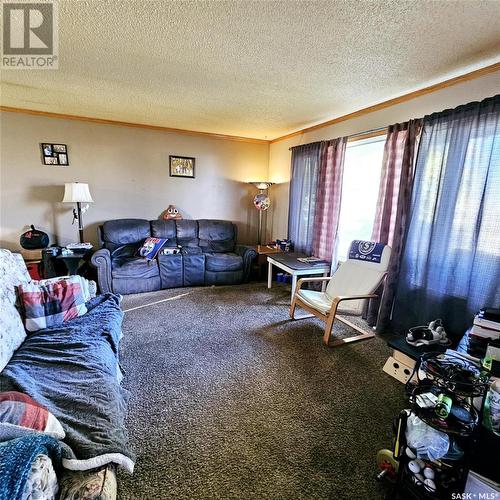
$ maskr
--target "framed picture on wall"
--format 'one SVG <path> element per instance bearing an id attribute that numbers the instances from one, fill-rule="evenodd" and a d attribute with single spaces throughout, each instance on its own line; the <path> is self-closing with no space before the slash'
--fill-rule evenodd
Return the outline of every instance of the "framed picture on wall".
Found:
<path id="1" fill-rule="evenodd" d="M 195 157 L 189 157 L 179 156 L 169 155 L 169 175 L 172 177 L 180 177 L 195 178 Z"/>
<path id="2" fill-rule="evenodd" d="M 64 144 L 40 143 L 42 158 L 42 163 L 45 165 L 58 166 L 65 167 L 69 166 L 69 159 L 68 154 L 67 145 Z"/>

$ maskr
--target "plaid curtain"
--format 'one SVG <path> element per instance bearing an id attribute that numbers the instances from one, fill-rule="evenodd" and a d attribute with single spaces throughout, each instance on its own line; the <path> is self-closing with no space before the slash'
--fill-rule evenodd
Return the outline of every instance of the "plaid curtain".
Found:
<path id="1" fill-rule="evenodd" d="M 321 142 L 320 163 L 316 205 L 313 229 L 313 254 L 318 257 L 327 260 L 335 261 L 334 251 L 338 230 L 341 202 L 342 186 L 345 152 L 347 141 L 347 136 L 329 141 Z"/>
<path id="2" fill-rule="evenodd" d="M 370 307 L 368 313 L 368 321 L 369 325 L 376 325 L 377 332 L 382 332 L 387 328 L 391 313 L 399 272 L 405 232 L 409 213 L 414 175 L 414 169 L 418 140 L 422 125 L 422 120 L 418 119 L 404 123 L 391 125 L 388 130 L 384 151 L 383 162 L 374 226 L 371 240 L 389 245 L 392 249 L 392 253 L 385 285 L 378 292 L 380 300 L 370 302 Z"/>

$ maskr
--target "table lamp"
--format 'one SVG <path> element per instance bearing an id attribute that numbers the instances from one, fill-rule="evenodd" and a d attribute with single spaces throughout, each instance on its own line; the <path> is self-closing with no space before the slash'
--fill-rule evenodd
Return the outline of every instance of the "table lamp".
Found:
<path id="1" fill-rule="evenodd" d="M 258 245 L 262 245 L 262 222 L 263 212 L 267 211 L 271 204 L 269 196 L 265 191 L 274 183 L 266 181 L 252 181 L 248 183 L 255 185 L 254 186 L 259 189 L 259 193 L 255 196 L 253 201 L 255 208 L 259 211 L 258 232 Z"/>
<path id="2" fill-rule="evenodd" d="M 65 203 L 76 203 L 77 208 L 73 210 L 73 224 L 76 219 L 78 224 L 80 243 L 84 243 L 83 228 L 83 222 L 82 215 L 89 207 L 88 203 L 94 202 L 90 193 L 88 184 L 75 182 L 73 183 L 65 183 L 65 187 L 64 196 L 62 202 Z M 86 203 L 86 206 L 82 208 L 81 203 Z"/>

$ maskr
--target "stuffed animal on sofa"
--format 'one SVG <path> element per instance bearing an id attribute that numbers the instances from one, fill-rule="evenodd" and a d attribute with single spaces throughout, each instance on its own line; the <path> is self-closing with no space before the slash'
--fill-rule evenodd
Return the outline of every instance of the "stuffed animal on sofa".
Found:
<path id="1" fill-rule="evenodd" d="M 175 206 L 176 205 L 169 205 L 166 211 L 164 212 L 163 217 L 164 220 L 181 220 L 182 216 L 179 211 Z"/>

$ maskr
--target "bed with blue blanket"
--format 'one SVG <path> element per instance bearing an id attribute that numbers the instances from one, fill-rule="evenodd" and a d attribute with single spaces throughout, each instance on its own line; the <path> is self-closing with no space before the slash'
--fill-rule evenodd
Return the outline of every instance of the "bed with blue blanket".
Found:
<path id="1" fill-rule="evenodd" d="M 134 458 L 127 446 L 127 436 L 124 424 L 128 394 L 120 385 L 122 375 L 118 363 L 118 346 L 121 336 L 121 325 L 123 316 L 117 295 L 105 294 L 92 299 L 88 304 L 88 313 L 61 326 L 44 329 L 30 334 L 12 357 L 0 376 L 0 391 L 17 391 L 27 394 L 50 411 L 61 423 L 66 433 L 62 453 L 62 463 L 65 468 L 75 470 L 89 470 L 112 462 L 132 473 L 134 466 Z"/>

